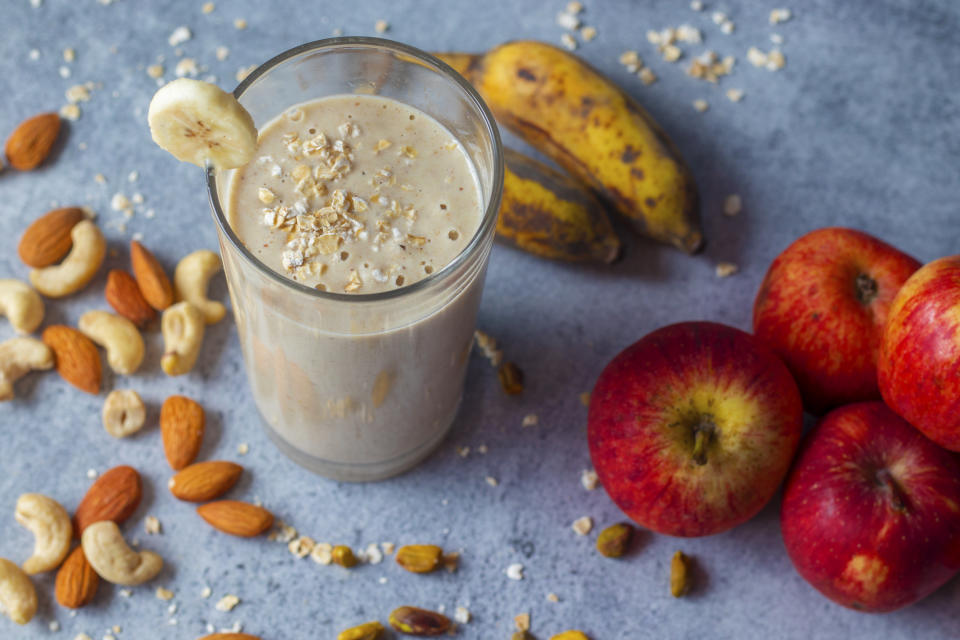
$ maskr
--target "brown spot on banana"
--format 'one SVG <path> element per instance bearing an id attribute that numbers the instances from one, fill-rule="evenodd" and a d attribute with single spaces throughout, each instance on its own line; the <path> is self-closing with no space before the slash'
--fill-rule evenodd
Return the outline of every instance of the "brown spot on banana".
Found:
<path id="1" fill-rule="evenodd" d="M 574 179 L 516 151 L 505 149 L 504 193 L 497 226 L 497 236 L 501 241 L 542 257 L 571 261 L 596 261 L 610 263 L 619 256 L 621 245 L 599 200 L 584 186 Z"/>
<path id="2" fill-rule="evenodd" d="M 676 147 L 640 105 L 605 76 L 569 52 L 545 43 L 530 41 L 515 41 L 496 47 L 480 57 L 457 61 L 489 106 L 500 123 L 537 148 L 595 190 L 643 234 L 691 253 L 704 244 L 699 219 L 699 199 L 694 181 Z M 535 77 L 536 81 L 518 82 L 520 72 Z"/>

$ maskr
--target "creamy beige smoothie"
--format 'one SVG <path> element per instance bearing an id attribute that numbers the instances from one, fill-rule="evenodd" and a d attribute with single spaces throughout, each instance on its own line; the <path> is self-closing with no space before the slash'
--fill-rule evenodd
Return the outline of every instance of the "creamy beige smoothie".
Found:
<path id="1" fill-rule="evenodd" d="M 480 225 L 484 210 L 477 177 L 468 155 L 454 136 L 428 114 L 391 99 L 366 95 L 334 95 L 292 107 L 260 129 L 257 155 L 250 164 L 234 172 L 227 191 L 226 212 L 230 225 L 246 248 L 273 271 L 301 284 L 327 292 L 361 296 L 405 288 L 439 271 L 464 251 Z M 318 304 L 315 317 L 292 323 L 283 313 L 284 294 L 269 287 L 231 285 L 231 293 L 254 395 L 259 408 L 282 448 L 323 473 L 341 479 L 377 479 L 380 468 L 395 473 L 423 458 L 443 436 L 457 412 L 482 284 L 482 273 L 450 291 L 447 302 L 424 318 L 411 309 L 411 322 L 371 304 L 351 313 L 348 327 L 325 326 L 324 305 Z"/>

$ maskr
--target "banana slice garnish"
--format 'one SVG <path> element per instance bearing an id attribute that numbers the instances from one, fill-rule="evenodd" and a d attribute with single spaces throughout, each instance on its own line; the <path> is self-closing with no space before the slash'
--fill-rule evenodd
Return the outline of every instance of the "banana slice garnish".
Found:
<path id="1" fill-rule="evenodd" d="M 210 165 L 217 169 L 227 170 L 245 165 L 254 157 L 257 144 L 257 131 L 252 118 L 233 95 L 212 84 L 188 78 L 180 78 L 165 85 L 156 92 L 149 106 L 148 121 L 154 142 L 180 160 L 192 163 L 204 168 Z"/>

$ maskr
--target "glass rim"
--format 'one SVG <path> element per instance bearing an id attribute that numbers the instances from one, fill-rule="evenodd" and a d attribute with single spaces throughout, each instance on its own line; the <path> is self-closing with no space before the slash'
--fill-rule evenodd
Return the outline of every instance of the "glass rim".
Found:
<path id="1" fill-rule="evenodd" d="M 287 50 L 271 58 L 252 71 L 232 92 L 237 99 L 259 78 L 289 59 L 311 51 L 351 46 L 386 50 L 408 56 L 438 72 L 459 87 L 479 114 L 490 138 L 494 156 L 492 193 L 478 228 L 469 242 L 457 256 L 442 268 L 415 283 L 391 290 L 371 293 L 342 293 L 319 290 L 288 278 L 272 269 L 248 250 L 230 225 L 220 201 L 215 170 L 211 166 L 206 169 L 208 198 L 222 237 L 226 237 L 234 250 L 270 279 L 299 293 L 319 299 L 347 302 L 379 302 L 416 294 L 430 288 L 458 269 L 479 250 L 496 222 L 502 197 L 504 166 L 502 143 L 495 119 L 486 104 L 474 88 L 462 76 L 446 63 L 432 55 L 414 47 L 389 39 L 359 36 L 329 38 L 308 42 Z"/>

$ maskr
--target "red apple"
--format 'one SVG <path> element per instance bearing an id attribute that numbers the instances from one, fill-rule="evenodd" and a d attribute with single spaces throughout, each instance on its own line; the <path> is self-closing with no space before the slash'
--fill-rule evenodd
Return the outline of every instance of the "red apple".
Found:
<path id="1" fill-rule="evenodd" d="M 879 342 L 891 302 L 902 285 L 921 265 L 918 261 L 895 248 L 863 232 L 844 228 L 823 228 L 801 237 L 780 254 L 772 264 L 761 286 L 754 305 L 754 334 L 783 359 L 798 383 L 807 409 L 817 415 L 835 406 L 856 401 L 879 399 L 876 365 Z"/>
<path id="2" fill-rule="evenodd" d="M 703 536 L 727 530 L 753 517 L 771 498 L 787 471 L 801 435 L 802 406 L 798 388 L 783 363 L 754 337 L 737 329 L 709 322 L 690 322 L 668 326 L 651 333 L 617 355 L 602 372 L 591 395 L 588 423 L 588 438 L 592 460 L 605 490 L 626 515 L 648 529 L 676 536 Z"/>
<path id="3" fill-rule="evenodd" d="M 934 441 L 951 450 L 960 451 L 960 255 L 939 259 L 924 266 L 909 279 L 893 301 L 882 340 L 878 366 L 879 386 L 884 400 L 893 410 Z"/>
<path id="4" fill-rule="evenodd" d="M 930 441 L 881 402 L 865 402 L 836 409 L 823 418 L 805 440 L 785 486 L 781 515 L 781 526 L 786 549 L 800 575 L 831 600 L 847 607 L 874 612 L 890 611 L 910 604 L 930 594 L 960 569 L 960 459 Z"/>

